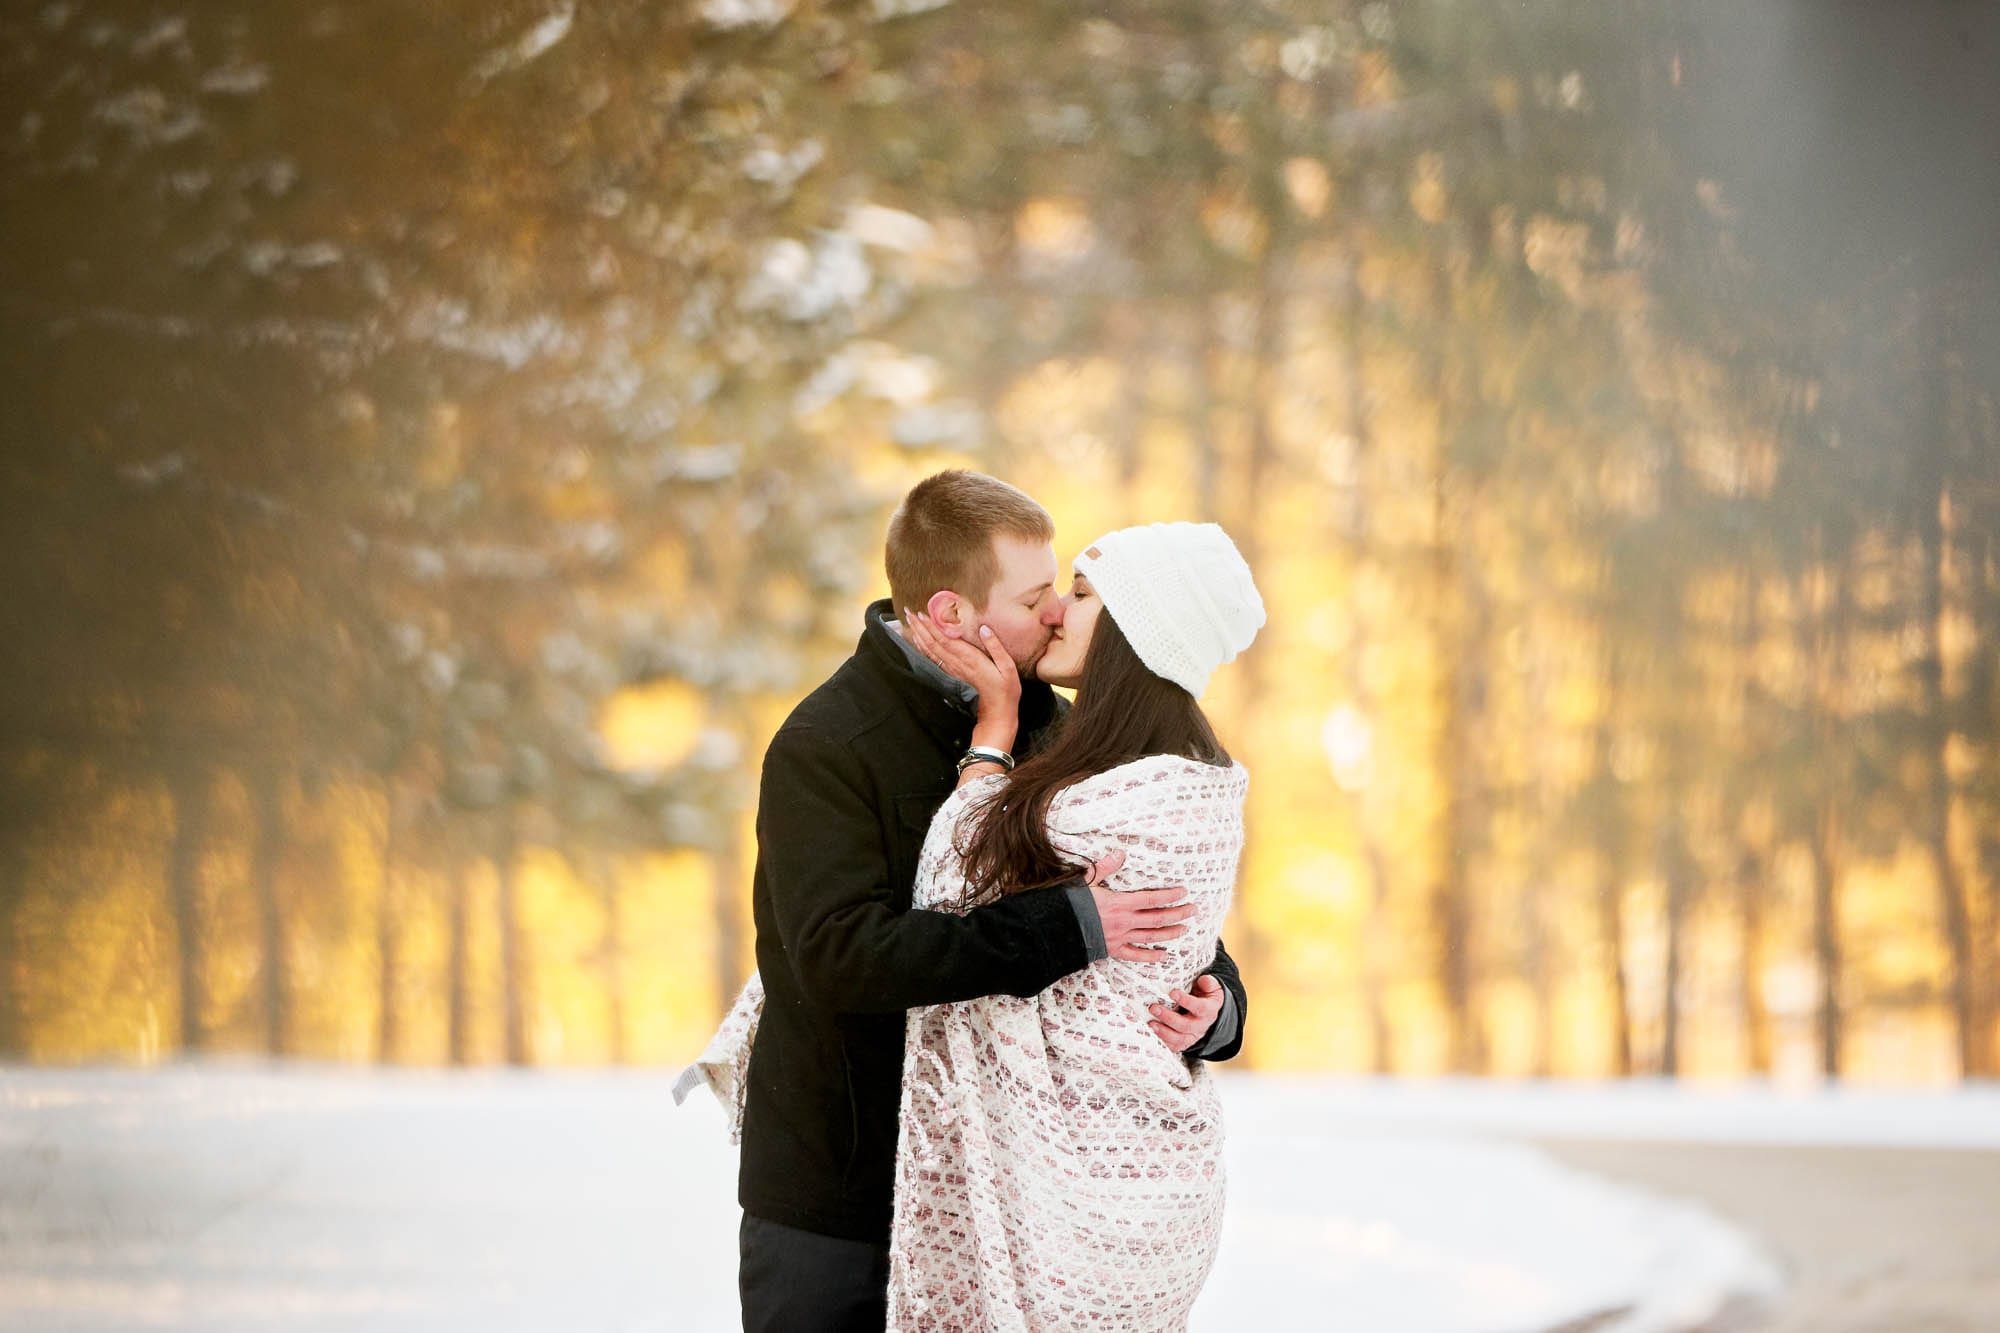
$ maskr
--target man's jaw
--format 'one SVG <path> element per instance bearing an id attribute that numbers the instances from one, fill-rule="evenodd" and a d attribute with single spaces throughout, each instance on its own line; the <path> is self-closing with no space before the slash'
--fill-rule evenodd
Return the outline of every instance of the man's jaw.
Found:
<path id="1" fill-rule="evenodd" d="M 1053 636 L 1043 641 L 1041 645 L 1032 656 L 1025 660 L 1016 659 L 1018 673 L 1025 682 L 1039 679 L 1038 667 L 1053 641 Z"/>

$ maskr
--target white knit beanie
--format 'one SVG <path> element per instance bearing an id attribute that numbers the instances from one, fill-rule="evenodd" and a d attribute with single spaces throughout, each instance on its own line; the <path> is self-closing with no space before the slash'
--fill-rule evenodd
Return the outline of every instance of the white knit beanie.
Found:
<path id="1" fill-rule="evenodd" d="M 1265 607 L 1246 563 L 1225 531 L 1215 523 L 1173 522 L 1130 527 L 1104 534 L 1075 559 L 1075 569 L 1089 579 L 1102 602 L 1148 669 L 1200 696 L 1215 668 L 1230 661 L 1247 648 L 1266 621 Z"/>

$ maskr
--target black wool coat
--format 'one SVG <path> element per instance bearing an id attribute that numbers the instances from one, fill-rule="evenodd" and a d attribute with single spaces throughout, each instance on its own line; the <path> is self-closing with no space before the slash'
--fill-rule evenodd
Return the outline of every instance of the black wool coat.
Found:
<path id="1" fill-rule="evenodd" d="M 756 959 L 767 994 L 748 1067 L 738 1198 L 746 1213 L 828 1236 L 886 1244 L 890 1233 L 906 1010 L 1000 993 L 1029 997 L 1090 961 L 1075 911 L 1063 887 L 1014 893 L 963 916 L 910 909 L 917 862 L 931 819 L 957 782 L 956 761 L 970 742 L 973 717 L 918 675 L 883 619 L 892 613 L 887 598 L 873 605 L 854 655 L 797 706 L 773 739 L 764 760 L 756 825 L 758 850 L 753 889 Z M 1031 752 L 1067 707 L 1047 684 L 1024 682 L 1016 750 Z M 1235 997 L 1240 1019 L 1248 1008 L 1234 962 L 1220 949 L 1212 970 Z M 1205 1057 L 1224 1060 L 1241 1048 L 1241 1024 L 1234 1043 Z"/>

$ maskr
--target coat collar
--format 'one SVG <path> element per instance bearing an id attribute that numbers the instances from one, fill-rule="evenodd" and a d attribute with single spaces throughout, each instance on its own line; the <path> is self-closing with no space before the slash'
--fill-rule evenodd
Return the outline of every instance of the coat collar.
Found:
<path id="1" fill-rule="evenodd" d="M 871 604 L 865 612 L 863 632 L 855 650 L 855 659 L 906 703 L 926 730 L 941 740 L 946 748 L 958 748 L 966 744 L 974 718 L 972 707 L 947 691 L 945 681 L 920 676 L 907 643 L 887 625 L 893 617 L 893 602 L 888 597 Z M 1042 681 L 1026 680 L 1022 684 L 1016 752 L 1025 752 L 1027 739 L 1047 727 L 1057 713 L 1055 692 Z"/>
<path id="2" fill-rule="evenodd" d="M 950 675 L 937 664 L 926 657 L 911 643 L 897 620 L 888 616 L 872 617 L 872 624 L 880 625 L 902 649 L 906 658 L 917 675 L 941 694 L 970 713 L 976 713 L 978 693 L 973 686 Z"/>

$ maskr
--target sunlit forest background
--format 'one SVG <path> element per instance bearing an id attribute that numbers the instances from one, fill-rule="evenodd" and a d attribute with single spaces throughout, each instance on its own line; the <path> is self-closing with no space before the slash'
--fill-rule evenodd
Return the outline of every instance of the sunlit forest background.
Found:
<path id="1" fill-rule="evenodd" d="M 849 0 L 46 0 L 0 14 L 0 477 L 0 1056 L 47 1063 L 245 1053 L 392 1064 L 668 1064 L 690 1058 L 749 968 L 750 817 L 762 747 L 788 709 L 853 647 L 895 499 L 932 470 L 972 465 L 1023 485 L 1054 513 L 1059 557 L 1130 521 L 1220 520 L 1257 570 L 1272 620 L 1207 698 L 1224 738 L 1253 771 L 1250 843 L 1228 939 L 1253 996 L 1245 1063 L 1266 1070 L 1939 1082 L 2000 1074 L 2000 162 L 1992 7 L 1575 0 L 981 5 Z"/>

